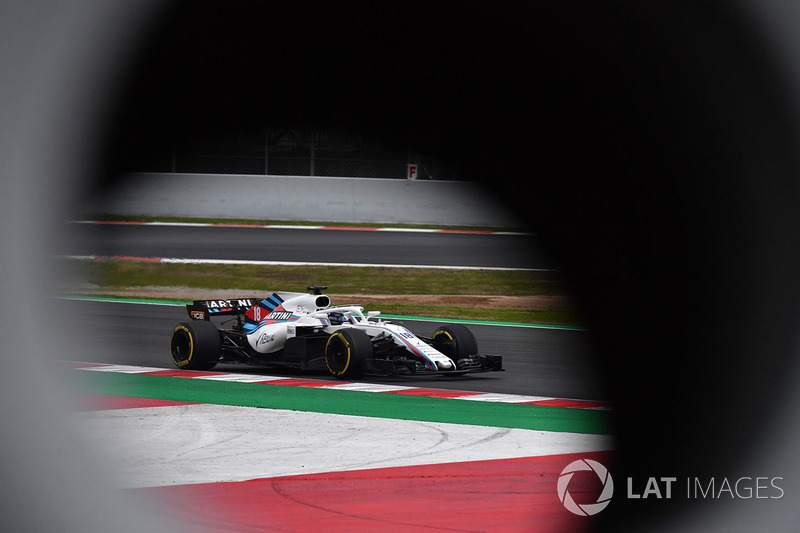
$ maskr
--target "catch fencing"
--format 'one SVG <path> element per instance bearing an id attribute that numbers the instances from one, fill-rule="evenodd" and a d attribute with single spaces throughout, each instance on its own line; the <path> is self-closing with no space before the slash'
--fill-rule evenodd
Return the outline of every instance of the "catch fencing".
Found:
<path id="1" fill-rule="evenodd" d="M 261 131 L 247 131 L 218 139 L 195 140 L 191 144 L 172 146 L 167 153 L 145 157 L 127 166 L 129 171 L 148 172 L 272 175 L 295 176 L 323 176 L 404 179 L 408 177 L 408 165 L 414 165 L 417 173 L 414 177 L 419 179 L 450 180 L 458 179 L 456 169 L 432 155 L 416 153 L 403 144 L 359 137 L 346 132 L 322 130 L 307 130 L 271 128 Z"/>

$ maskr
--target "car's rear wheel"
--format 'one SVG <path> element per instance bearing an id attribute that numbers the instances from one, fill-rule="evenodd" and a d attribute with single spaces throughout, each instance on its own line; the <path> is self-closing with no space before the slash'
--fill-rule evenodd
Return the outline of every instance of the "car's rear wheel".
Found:
<path id="1" fill-rule="evenodd" d="M 333 375 L 340 378 L 351 378 L 360 377 L 363 373 L 364 361 L 372 357 L 373 353 L 372 343 L 369 337 L 364 331 L 349 328 L 340 330 L 329 337 L 325 349 L 325 358 L 328 370 Z"/>
<path id="2" fill-rule="evenodd" d="M 449 324 L 437 328 L 432 337 L 434 347 L 439 351 L 453 360 L 456 364 L 457 369 L 464 365 L 463 361 L 469 360 L 471 356 L 478 354 L 477 341 L 471 331 L 465 326 L 461 324 Z M 459 361 L 462 361 L 462 365 L 459 365 Z"/>
<path id="3" fill-rule="evenodd" d="M 220 353 L 220 337 L 219 330 L 212 323 L 205 321 L 195 321 L 191 322 L 180 322 L 173 330 L 170 342 L 170 349 L 173 361 L 178 368 L 192 370 L 208 370 L 214 367 L 218 362 Z"/>

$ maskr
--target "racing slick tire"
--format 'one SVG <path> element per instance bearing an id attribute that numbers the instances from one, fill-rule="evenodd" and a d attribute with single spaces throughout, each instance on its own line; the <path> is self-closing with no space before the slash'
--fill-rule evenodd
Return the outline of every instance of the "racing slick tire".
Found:
<path id="1" fill-rule="evenodd" d="M 175 326 L 170 341 L 170 350 L 173 361 L 178 368 L 192 370 L 209 370 L 217 364 L 220 353 L 220 336 L 219 331 L 215 325 L 206 321 L 193 321 L 191 322 L 182 322 Z"/>
<path id="2" fill-rule="evenodd" d="M 359 377 L 363 374 L 365 360 L 373 357 L 373 349 L 371 340 L 365 332 L 357 329 L 341 329 L 329 337 L 325 348 L 325 359 L 328 370 L 335 377 L 348 379 Z"/>
<path id="3" fill-rule="evenodd" d="M 449 324 L 437 328 L 432 337 L 434 347 L 439 351 L 453 360 L 458 368 L 460 360 L 464 360 L 478 353 L 477 342 L 472 332 L 466 326 L 459 324 Z"/>

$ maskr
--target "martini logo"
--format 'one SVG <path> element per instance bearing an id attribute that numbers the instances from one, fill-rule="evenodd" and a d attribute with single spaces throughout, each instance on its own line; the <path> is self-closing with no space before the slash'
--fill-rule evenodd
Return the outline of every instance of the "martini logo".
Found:
<path id="1" fill-rule="evenodd" d="M 293 315 L 291 312 L 279 311 L 273 311 L 267 316 L 266 320 L 290 320 Z"/>
<path id="2" fill-rule="evenodd" d="M 560 500 L 567 510 L 577 515 L 584 516 L 589 516 L 597 514 L 607 507 L 613 495 L 613 480 L 609 472 L 603 465 L 596 461 L 588 459 L 581 459 L 570 463 L 560 474 L 557 485 L 557 491 Z M 595 503 L 586 503 L 580 504 L 576 503 L 568 489 L 571 481 L 575 473 L 581 471 L 593 471 L 597 476 L 602 484 L 602 490 Z"/>

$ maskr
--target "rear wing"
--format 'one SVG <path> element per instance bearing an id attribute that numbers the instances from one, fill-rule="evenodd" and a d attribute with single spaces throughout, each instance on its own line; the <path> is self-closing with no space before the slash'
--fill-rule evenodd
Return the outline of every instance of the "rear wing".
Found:
<path id="1" fill-rule="evenodd" d="M 204 300 L 196 300 L 186 306 L 190 318 L 194 320 L 208 320 L 210 316 L 239 315 L 243 314 L 250 308 L 257 304 L 264 297 L 251 297 L 247 298 L 220 299 Z"/>

